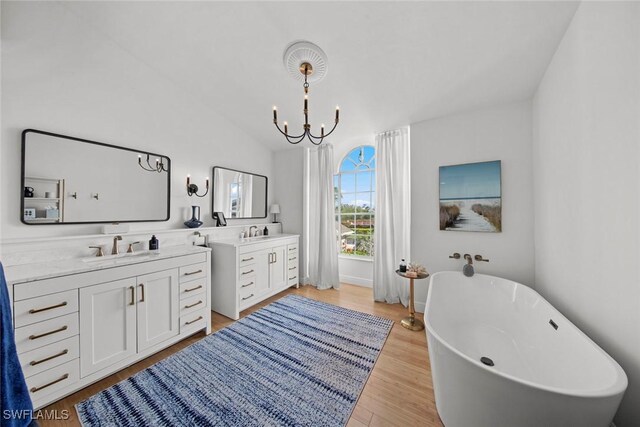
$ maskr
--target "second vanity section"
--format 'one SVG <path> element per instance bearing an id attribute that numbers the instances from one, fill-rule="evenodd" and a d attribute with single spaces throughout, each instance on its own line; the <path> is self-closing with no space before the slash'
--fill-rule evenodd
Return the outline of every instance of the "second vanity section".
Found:
<path id="1" fill-rule="evenodd" d="M 168 249 L 146 257 L 84 263 L 78 260 L 67 265 L 34 265 L 30 273 L 27 266 L 10 267 L 6 270 L 13 307 L 16 347 L 35 408 L 41 407 L 140 360 L 200 330 L 211 332 L 210 311 L 210 249 L 184 246 Z"/>
<path id="2" fill-rule="evenodd" d="M 292 286 L 297 286 L 299 282 L 298 266 L 299 252 L 299 235 L 280 234 L 261 238 L 224 240 L 209 243 L 212 250 L 212 310 L 232 319 L 237 320 L 241 311 Z"/>

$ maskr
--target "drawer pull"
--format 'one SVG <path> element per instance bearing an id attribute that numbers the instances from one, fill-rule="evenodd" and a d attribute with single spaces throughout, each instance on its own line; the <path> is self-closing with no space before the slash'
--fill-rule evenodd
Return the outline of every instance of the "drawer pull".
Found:
<path id="1" fill-rule="evenodd" d="M 244 272 L 240 273 L 243 275 L 249 274 L 254 272 L 254 271 L 252 268 L 251 270 Z"/>
<path id="2" fill-rule="evenodd" d="M 294 251 L 298 249 L 295 247 L 293 248 L 287 249 L 290 251 Z"/>
<path id="3" fill-rule="evenodd" d="M 298 258 L 296 257 L 291 257 L 293 258 L 289 258 L 289 261 L 295 260 Z"/>
<path id="4" fill-rule="evenodd" d="M 62 356 L 68 354 L 69 351 L 70 350 L 66 349 L 61 352 L 57 354 L 35 361 L 31 361 L 30 364 L 31 366 L 35 366 L 37 365 Z"/>
<path id="5" fill-rule="evenodd" d="M 44 337 L 60 332 L 64 331 L 68 329 L 68 326 L 64 326 L 58 329 L 52 331 L 37 335 L 32 335 L 28 337 L 30 338 L 28 339 L 33 340 Z"/>
<path id="6" fill-rule="evenodd" d="M 289 280 L 293 280 L 297 278 L 297 276 L 292 276 L 294 277 L 289 277 Z"/>
<path id="7" fill-rule="evenodd" d="M 241 285 L 241 288 L 244 288 L 250 286 L 254 284 L 253 280 L 252 282 L 246 283 L 248 284 Z"/>
<path id="8" fill-rule="evenodd" d="M 199 286 L 189 289 L 185 289 L 184 292 L 191 292 L 202 288 L 203 286 L 201 285 L 197 285 Z"/>
<path id="9" fill-rule="evenodd" d="M 140 302 L 144 302 L 145 300 L 145 291 L 144 284 L 140 284 L 139 286 L 141 287 L 141 297 Z"/>
<path id="10" fill-rule="evenodd" d="M 135 290 L 134 286 L 130 286 L 129 288 L 131 292 L 131 300 L 129 304 L 130 305 L 135 305 Z"/>
<path id="11" fill-rule="evenodd" d="M 69 378 L 69 374 L 64 374 L 63 376 L 51 382 L 41 386 L 36 387 L 32 387 L 30 390 L 31 393 L 34 393 L 53 385 L 66 379 Z"/>
<path id="12" fill-rule="evenodd" d="M 290 270 L 288 271 L 294 270 L 298 267 L 292 267 L 288 269 Z"/>
<path id="13" fill-rule="evenodd" d="M 34 314 L 53 309 L 63 307 L 68 305 L 68 303 L 66 301 L 62 302 L 62 303 L 46 307 L 38 309 L 33 309 L 29 310 L 30 315 L 31 314 Z"/>
<path id="14" fill-rule="evenodd" d="M 249 261 L 254 260 L 254 257 L 249 257 L 251 258 L 244 259 L 243 258 L 241 262 L 245 262 Z"/>
<path id="15" fill-rule="evenodd" d="M 242 298 L 243 301 L 251 298 L 255 295 L 253 294 L 250 295 L 244 298 Z"/>
<path id="16" fill-rule="evenodd" d="M 185 325 L 189 325 L 203 319 L 203 318 L 204 317 L 200 316 L 199 317 L 191 321 L 185 322 Z"/>
<path id="17" fill-rule="evenodd" d="M 184 276 L 187 276 L 195 274 L 202 273 L 203 271 L 204 270 L 200 269 L 199 270 L 191 272 L 185 273 L 184 272 Z"/>
<path id="18" fill-rule="evenodd" d="M 185 308 L 186 309 L 194 307 L 200 304 L 204 301 L 200 300 L 197 302 L 189 305 L 185 305 L 184 309 Z"/>

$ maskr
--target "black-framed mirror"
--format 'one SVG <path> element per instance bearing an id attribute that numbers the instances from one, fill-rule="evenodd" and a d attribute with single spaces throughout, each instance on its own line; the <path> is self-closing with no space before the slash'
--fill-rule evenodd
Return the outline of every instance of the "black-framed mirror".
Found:
<path id="1" fill-rule="evenodd" d="M 213 177 L 212 185 L 212 212 L 222 212 L 227 220 L 232 219 L 254 219 L 267 217 L 268 178 L 266 176 L 217 166 L 214 166 L 212 175 Z"/>
<path id="2" fill-rule="evenodd" d="M 58 134 L 26 128 L 22 133 L 21 222 L 30 225 L 75 224 L 167 221 L 170 216 L 170 190 L 171 160 L 164 155 Z"/>

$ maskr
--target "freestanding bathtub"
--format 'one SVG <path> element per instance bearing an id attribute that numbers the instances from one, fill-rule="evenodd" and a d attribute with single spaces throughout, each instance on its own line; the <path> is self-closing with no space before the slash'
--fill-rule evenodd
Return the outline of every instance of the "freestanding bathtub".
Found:
<path id="1" fill-rule="evenodd" d="M 478 274 L 469 278 L 458 272 L 440 272 L 432 275 L 425 312 L 426 331 L 437 411 L 445 427 L 553 427 L 609 427 L 627 386 L 627 377 L 620 365 L 536 292 L 524 285 L 504 279 Z"/>

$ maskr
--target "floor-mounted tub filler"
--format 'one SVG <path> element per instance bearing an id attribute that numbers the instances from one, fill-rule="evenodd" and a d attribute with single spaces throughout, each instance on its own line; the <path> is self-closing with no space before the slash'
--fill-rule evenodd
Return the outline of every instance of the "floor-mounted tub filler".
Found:
<path id="1" fill-rule="evenodd" d="M 446 427 L 472 427 L 520 426 L 608 427 L 627 387 L 627 377 L 620 365 L 535 291 L 524 285 L 501 278 L 478 274 L 469 278 L 458 272 L 440 272 L 431 276 L 425 319 L 436 406 L 441 419 Z"/>

